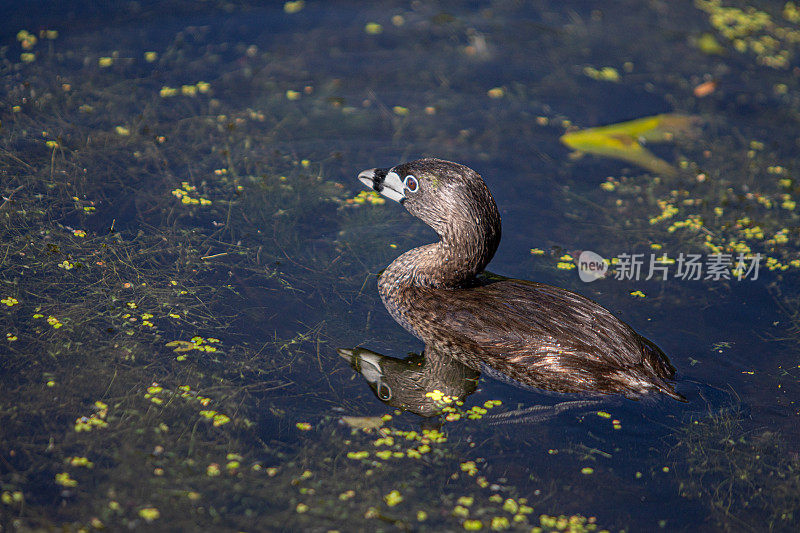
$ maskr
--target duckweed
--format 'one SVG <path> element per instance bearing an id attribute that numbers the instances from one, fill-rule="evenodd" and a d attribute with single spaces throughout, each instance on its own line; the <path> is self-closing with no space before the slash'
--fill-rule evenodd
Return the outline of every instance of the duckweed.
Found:
<path id="1" fill-rule="evenodd" d="M 95 464 L 85 457 L 69 457 L 64 461 L 73 466 L 80 467 L 93 468 L 94 465 Z"/>
<path id="2" fill-rule="evenodd" d="M 507 468 L 509 442 L 528 458 L 543 455 L 548 464 L 571 457 L 571 444 L 552 427 L 526 429 L 529 439 L 488 431 L 481 421 L 500 401 L 482 398 L 471 408 L 439 391 L 433 398 L 447 409 L 441 428 L 425 432 L 406 414 L 385 415 L 345 378 L 330 353 L 341 333 L 385 337 L 368 276 L 420 235 L 402 216 L 377 207 L 382 197 L 360 194 L 352 182 L 352 162 L 367 153 L 376 160 L 425 151 L 455 160 L 480 159 L 489 171 L 499 159 L 513 172 L 523 165 L 544 195 L 559 193 L 536 173 L 550 172 L 576 191 L 563 162 L 554 163 L 556 128 L 569 125 L 552 101 L 583 96 L 587 107 L 570 110 L 576 122 L 610 114 L 594 105 L 582 70 L 589 49 L 600 77 L 616 78 L 614 97 L 625 98 L 633 87 L 668 87 L 675 109 L 695 109 L 691 89 L 708 69 L 692 56 L 664 72 L 632 48 L 652 44 L 654 31 L 611 47 L 615 34 L 599 16 L 579 14 L 550 35 L 549 54 L 505 56 L 505 50 L 534 32 L 503 34 L 511 4 L 481 13 L 474 23 L 458 9 L 433 14 L 425 3 L 389 12 L 372 12 L 334 32 L 308 33 L 320 14 L 301 1 L 274 6 L 287 31 L 238 32 L 224 8 L 202 4 L 200 17 L 223 22 L 149 32 L 148 51 L 111 21 L 115 42 L 71 28 L 69 42 L 55 41 L 58 32 L 24 33 L 0 54 L 5 62 L 2 172 L 3 296 L 22 302 L 3 306 L 5 389 L 16 393 L 0 410 L 1 430 L 15 476 L 3 476 L 2 501 L 23 529 L 128 529 L 150 524 L 164 529 L 257 528 L 412 529 L 423 521 L 430 530 L 530 528 L 526 517 L 563 506 L 603 506 L 588 489 L 532 469 L 520 477 Z M 769 154 L 773 139 L 742 147 L 743 167 L 759 177 L 767 166 L 785 170 L 769 174 L 775 185 L 733 183 L 716 158 L 676 138 L 677 181 L 621 176 L 605 180 L 592 213 L 609 213 L 632 226 L 603 225 L 604 234 L 662 246 L 677 258 L 676 242 L 686 241 L 700 249 L 731 246 L 744 253 L 769 253 L 777 272 L 796 260 L 794 164 Z M 411 51 L 421 75 L 412 88 L 383 68 L 353 88 L 349 53 L 366 58 L 375 51 L 398 58 Z M 727 69 L 717 91 L 702 101 L 699 113 L 721 116 L 714 100 L 756 93 Z M 558 515 L 540 522 L 542 529 L 594 530 L 594 519 Z M 487 79 L 474 73 L 508 59 L 511 72 L 536 72 L 537 79 Z M 559 233 L 547 231 L 530 254 L 574 267 L 574 260 L 550 249 Z M 770 107 L 792 97 L 792 79 L 765 80 Z M 622 63 L 610 50 L 631 58 L 612 75 L 601 66 Z M 523 144 L 548 156 L 509 155 Z M 650 225 L 662 211 L 657 199 L 678 211 Z M 579 463 L 556 467 L 581 480 Z M 468 511 L 468 519 L 449 515 L 457 504 Z M 629 76 L 633 62 L 655 66 Z M 404 500 L 392 507 L 384 498 L 394 491 Z M 366 420 L 340 426 L 342 414 Z M 126 15 L 126 24 L 138 25 L 136 13 Z M 731 198 L 712 194 L 733 187 Z M 581 65 L 568 76 L 562 65 Z M 381 31 L 366 30 L 371 17 Z M 6 203 L 17 183 L 25 186 Z M 746 213 L 752 222 L 734 227 Z M 359 41 L 353 51 L 343 36 Z"/>
<path id="3" fill-rule="evenodd" d="M 581 533 L 597 531 L 596 519 L 592 517 L 587 518 L 581 515 L 565 516 L 567 515 L 553 516 L 544 514 L 539 517 L 541 526 L 550 530 L 566 531 L 570 533 Z M 601 533 L 603 533 L 607 530 L 601 530 Z"/>
<path id="4" fill-rule="evenodd" d="M 498 517 L 492 517 L 490 527 L 493 531 L 501 531 L 509 528 L 511 524 L 507 517 L 496 516 Z"/>
<path id="5" fill-rule="evenodd" d="M 466 507 L 469 507 L 473 505 L 474 501 L 474 497 L 469 496 L 461 496 L 463 497 L 459 497 L 457 501 L 459 505 Z"/>
<path id="6" fill-rule="evenodd" d="M 469 511 L 466 507 L 461 505 L 458 505 L 453 508 L 452 513 L 453 516 L 461 518 L 465 518 L 469 517 Z"/>
<path id="7" fill-rule="evenodd" d="M 384 496 L 384 500 L 388 506 L 393 507 L 397 505 L 403 501 L 403 497 L 398 490 L 393 490 Z"/>
<path id="8" fill-rule="evenodd" d="M 97 401 L 94 405 L 96 412 L 88 416 L 83 416 L 76 419 L 74 426 L 75 432 L 89 432 L 95 429 L 106 428 L 108 425 L 106 418 L 108 414 L 108 407 L 104 402 Z"/>
<path id="9" fill-rule="evenodd" d="M 381 205 L 385 204 L 385 199 L 380 194 L 375 191 L 360 191 L 355 197 L 345 200 L 346 204 L 351 205 L 362 205 L 366 204 L 375 205 Z"/>
<path id="10" fill-rule="evenodd" d="M 383 28 L 381 24 L 374 22 L 370 22 L 365 25 L 364 30 L 367 34 L 372 35 L 377 35 L 383 32 Z"/>
<path id="11" fill-rule="evenodd" d="M 305 4 L 304 0 L 291 0 L 293 1 L 288 1 L 284 3 L 284 11 L 288 14 L 293 14 L 298 12 L 302 10 Z"/>
<path id="12" fill-rule="evenodd" d="M 612 67 L 603 67 L 599 69 L 589 66 L 583 68 L 583 73 L 587 76 L 593 79 L 603 81 L 616 82 L 620 82 L 620 75 L 616 68 Z"/>
<path id="13" fill-rule="evenodd" d="M 652 182 L 643 186 L 623 178 L 615 188 L 622 210 L 626 209 L 629 195 L 644 188 L 654 193 L 644 196 L 657 211 L 646 220 L 648 224 L 679 238 L 685 248 L 687 242 L 709 254 L 735 254 L 729 269 L 739 280 L 748 271 L 755 276 L 753 261 L 757 256 L 761 265 L 769 270 L 785 271 L 800 264 L 800 258 L 793 249 L 797 236 L 789 229 L 794 217 L 791 194 L 783 192 L 786 182 L 774 181 L 771 189 L 738 193 L 734 187 L 721 188 L 703 178 L 693 188 L 697 199 L 690 197 L 688 188 L 667 188 L 660 182 Z M 767 174 L 785 172 L 781 165 L 771 165 L 756 170 Z M 717 191 L 720 199 L 700 200 L 704 191 Z M 752 216 L 735 216 L 740 212 L 735 206 L 762 217 L 757 224 Z"/>
<path id="14" fill-rule="evenodd" d="M 514 500 L 509 498 L 504 501 L 502 509 L 507 512 L 512 514 L 516 514 L 519 510 L 519 504 Z"/>
<path id="15" fill-rule="evenodd" d="M 55 475 L 55 483 L 62 486 L 67 487 L 74 487 L 78 486 L 78 482 L 70 477 L 69 473 L 63 472 Z"/>
<path id="16" fill-rule="evenodd" d="M 147 522 L 152 522 L 160 518 L 160 512 L 157 508 L 151 507 L 146 507 L 148 508 L 143 508 L 139 510 L 138 515 Z"/>
<path id="17" fill-rule="evenodd" d="M 751 7 L 741 8 L 724 6 L 722 0 L 696 0 L 695 4 L 697 8 L 708 14 L 710 23 L 719 34 L 739 53 L 753 54 L 759 63 L 769 67 L 781 69 L 789 67 L 794 56 L 797 43 L 800 42 L 800 28 L 779 25 L 768 13 Z M 797 9 L 794 3 L 787 2 L 782 13 L 786 20 L 797 24 Z"/>
<path id="18" fill-rule="evenodd" d="M 0 497 L 0 501 L 7 505 L 11 505 L 15 503 L 22 503 L 24 500 L 24 494 L 19 491 L 8 492 L 10 491 L 3 491 Z"/>
<path id="19" fill-rule="evenodd" d="M 180 188 L 172 190 L 171 194 L 182 201 L 180 202 L 185 205 L 195 205 L 208 206 L 212 204 L 212 201 L 203 197 L 197 196 L 197 188 L 184 181 Z"/>
<path id="20" fill-rule="evenodd" d="M 203 410 L 199 412 L 201 417 L 211 420 L 214 427 L 218 427 L 227 424 L 232 420 L 228 416 L 217 412 L 213 410 Z"/>

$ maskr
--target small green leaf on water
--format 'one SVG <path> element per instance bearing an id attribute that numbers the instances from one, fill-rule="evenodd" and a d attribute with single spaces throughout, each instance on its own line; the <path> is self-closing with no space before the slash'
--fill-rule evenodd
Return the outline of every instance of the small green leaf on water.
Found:
<path id="1" fill-rule="evenodd" d="M 725 53 L 725 49 L 717 40 L 713 34 L 709 33 L 703 33 L 694 42 L 695 46 L 703 53 L 707 55 L 721 55 Z"/>
<path id="2" fill-rule="evenodd" d="M 289 14 L 293 14 L 298 12 L 302 10 L 305 4 L 304 0 L 297 0 L 295 1 L 288 1 L 284 3 L 284 9 L 285 13 Z"/>
<path id="3" fill-rule="evenodd" d="M 399 491 L 393 490 L 384 496 L 384 500 L 388 506 L 392 507 L 398 504 L 403 501 L 403 498 Z"/>
<path id="4" fill-rule="evenodd" d="M 382 25 L 374 22 L 370 22 L 365 25 L 365 33 L 372 35 L 376 35 L 382 33 L 383 30 Z"/>

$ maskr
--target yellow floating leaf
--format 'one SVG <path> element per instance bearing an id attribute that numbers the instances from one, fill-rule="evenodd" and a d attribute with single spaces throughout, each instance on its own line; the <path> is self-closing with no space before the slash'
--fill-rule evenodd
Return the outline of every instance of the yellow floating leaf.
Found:
<path id="1" fill-rule="evenodd" d="M 678 173 L 673 166 L 653 154 L 642 145 L 647 142 L 654 143 L 671 141 L 677 136 L 687 136 L 693 134 L 699 123 L 698 117 L 676 114 L 662 114 L 625 122 L 567 133 L 561 137 L 562 143 L 576 151 L 623 160 L 640 166 L 657 174 L 672 176 Z"/>

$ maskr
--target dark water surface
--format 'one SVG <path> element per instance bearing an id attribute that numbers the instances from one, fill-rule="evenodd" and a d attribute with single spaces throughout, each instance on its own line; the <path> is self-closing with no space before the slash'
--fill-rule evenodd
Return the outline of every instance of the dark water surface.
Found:
<path id="1" fill-rule="evenodd" d="M 796 531 L 800 521 L 800 350 L 798 187 L 800 18 L 792 3 L 622 2 L 592 5 L 582 2 L 355 2 L 206 2 L 27 3 L 0 9 L 0 194 L 0 344 L 0 529 L 306 530 L 310 531 L 453 530 Z M 360 346 L 400 358 L 423 347 L 390 318 L 376 292 L 376 274 L 403 251 L 434 240 L 433 232 L 395 203 L 372 204 L 355 177 L 361 169 L 392 165 L 424 155 L 466 163 L 484 176 L 502 212 L 504 241 L 489 268 L 495 273 L 556 284 L 595 299 L 662 347 L 678 370 L 677 387 L 688 403 L 658 397 L 638 402 L 615 397 L 538 422 L 497 423 L 504 412 L 580 398 L 524 391 L 486 376 L 449 418 L 426 419 L 384 405 L 335 350 Z M 610 258 L 627 253 L 762 253 L 758 280 L 580 280 L 570 260 L 586 249 Z M 664 113 L 694 115 L 702 122 L 694 135 L 647 147 L 678 170 L 662 176 L 622 161 L 588 155 L 576 159 L 558 139 L 564 132 Z"/>

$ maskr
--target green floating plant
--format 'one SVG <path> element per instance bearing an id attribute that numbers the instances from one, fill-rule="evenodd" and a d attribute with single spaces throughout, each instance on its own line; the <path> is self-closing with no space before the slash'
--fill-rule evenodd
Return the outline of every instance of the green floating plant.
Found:
<path id="1" fill-rule="evenodd" d="M 700 120 L 694 116 L 675 114 L 661 114 L 610 125 L 592 128 L 567 133 L 559 140 L 579 154 L 586 153 L 623 160 L 635 164 L 659 175 L 672 176 L 677 174 L 677 170 L 670 164 L 656 156 L 643 146 L 648 143 L 671 142 L 676 136 L 692 134 Z"/>

